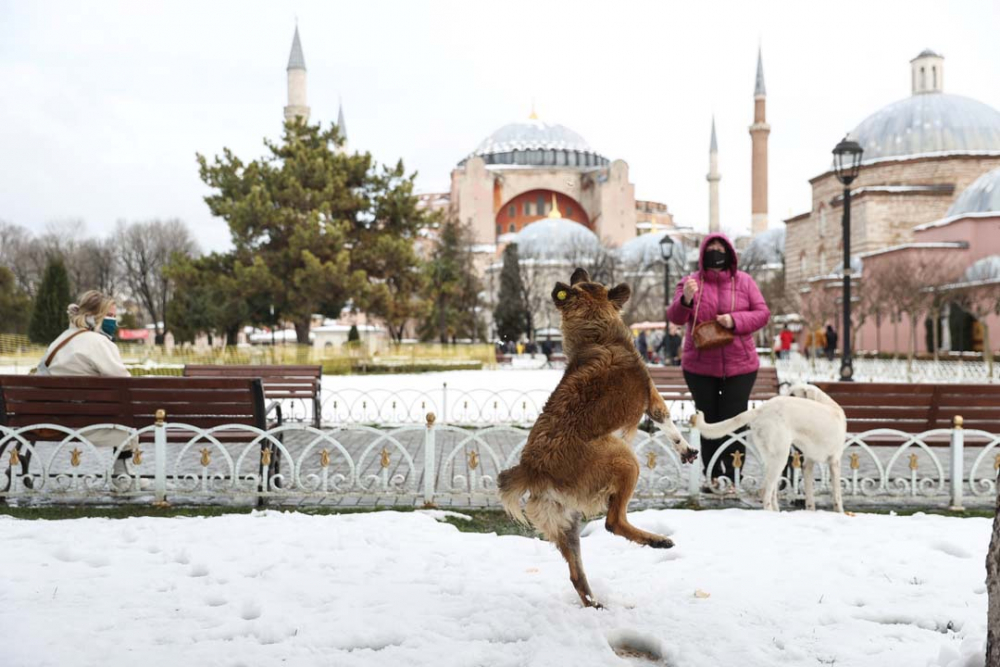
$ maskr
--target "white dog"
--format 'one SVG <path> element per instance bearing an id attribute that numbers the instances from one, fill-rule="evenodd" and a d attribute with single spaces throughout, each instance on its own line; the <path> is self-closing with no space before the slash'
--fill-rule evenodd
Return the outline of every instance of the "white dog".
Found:
<path id="1" fill-rule="evenodd" d="M 744 426 L 749 426 L 751 441 L 763 460 L 765 468 L 765 481 L 763 493 L 764 509 L 778 511 L 778 484 L 793 444 L 805 455 L 803 470 L 807 509 L 815 510 L 813 467 L 816 462 L 826 462 L 830 466 L 834 507 L 837 512 L 843 513 L 842 495 L 840 479 L 841 458 L 845 447 L 846 419 L 843 409 L 819 388 L 808 384 L 796 384 L 791 387 L 790 395 L 773 397 L 762 404 L 730 419 L 712 424 L 705 423 L 703 413 L 699 411 L 692 419 L 692 425 L 705 437 L 713 439 L 720 438 Z"/>

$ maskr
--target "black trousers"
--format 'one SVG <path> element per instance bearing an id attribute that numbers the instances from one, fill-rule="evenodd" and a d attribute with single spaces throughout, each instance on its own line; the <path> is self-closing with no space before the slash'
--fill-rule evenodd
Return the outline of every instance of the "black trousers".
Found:
<path id="1" fill-rule="evenodd" d="M 684 370 L 684 377 L 694 399 L 696 409 L 704 413 L 706 423 L 713 423 L 731 418 L 747 410 L 749 399 L 757 375 L 757 371 L 742 375 L 724 378 L 695 374 Z M 707 475 L 712 479 L 720 477 L 734 478 L 731 452 L 740 451 L 745 462 L 745 446 L 738 443 L 718 459 L 710 472 L 707 467 L 712 458 L 726 439 L 715 440 L 702 438 L 701 443 L 701 461 Z"/>

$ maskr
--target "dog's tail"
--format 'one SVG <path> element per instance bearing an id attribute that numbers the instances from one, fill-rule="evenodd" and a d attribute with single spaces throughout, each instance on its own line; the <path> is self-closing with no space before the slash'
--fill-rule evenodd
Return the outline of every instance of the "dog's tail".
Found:
<path id="1" fill-rule="evenodd" d="M 704 421 L 704 415 L 701 411 L 697 411 L 691 422 L 692 426 L 698 430 L 702 436 L 712 439 L 720 438 L 735 431 L 751 422 L 753 417 L 754 409 L 750 409 L 730 419 L 710 424 Z"/>
<path id="2" fill-rule="evenodd" d="M 501 501 L 505 510 L 515 521 L 527 525 L 528 523 L 521 506 L 521 499 L 525 492 L 529 491 L 528 477 L 524 468 L 520 464 L 501 472 L 498 478 L 498 485 Z"/>

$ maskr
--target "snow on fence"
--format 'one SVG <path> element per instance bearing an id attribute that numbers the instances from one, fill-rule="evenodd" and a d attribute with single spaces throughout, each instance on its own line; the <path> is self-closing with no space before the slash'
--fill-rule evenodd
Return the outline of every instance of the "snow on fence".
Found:
<path id="1" fill-rule="evenodd" d="M 98 425 L 75 430 L 52 424 L 0 429 L 0 447 L 4 447 L 0 497 L 11 503 L 94 502 L 333 504 L 407 505 L 438 504 L 473 506 L 497 504 L 496 483 L 498 472 L 516 463 L 527 440 L 528 430 L 509 425 L 476 427 L 440 424 L 430 413 L 423 424 L 390 428 L 350 425 L 321 430 L 305 424 L 288 424 L 265 431 L 241 425 L 205 429 L 163 421 L 136 431 L 119 425 Z M 954 428 L 914 434 L 885 429 L 850 435 L 843 460 L 842 484 L 847 504 L 899 504 L 959 508 L 966 504 L 993 506 L 1000 458 L 1000 434 L 963 430 L 958 423 Z M 734 471 L 735 483 L 705 492 L 701 464 L 683 465 L 662 433 L 639 433 L 632 445 L 642 468 L 635 498 L 649 503 L 691 500 L 708 501 L 716 495 L 748 499 L 759 495 L 763 478 L 759 455 L 740 433 L 729 438 L 711 460 L 723 459 Z M 106 428 L 120 429 L 132 445 L 129 473 L 116 475 L 113 467 L 120 450 L 94 446 L 87 434 Z M 783 502 L 802 497 L 801 458 L 794 457 L 782 482 Z M 60 433 L 59 440 L 31 443 L 25 435 L 41 427 Z M 829 470 L 819 465 L 819 504 L 829 490 Z M 700 448 L 700 435 L 694 429 L 687 433 L 692 447 Z M 236 431 L 242 436 L 238 445 L 226 438 Z M 31 456 L 27 472 L 21 465 Z M 746 456 L 736 449 L 746 444 Z"/>

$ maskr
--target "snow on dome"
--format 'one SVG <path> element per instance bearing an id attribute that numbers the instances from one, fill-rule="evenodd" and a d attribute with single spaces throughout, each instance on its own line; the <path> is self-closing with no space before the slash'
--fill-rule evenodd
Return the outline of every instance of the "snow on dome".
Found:
<path id="1" fill-rule="evenodd" d="M 669 234 L 665 232 L 651 232 L 640 235 L 622 244 L 618 251 L 619 257 L 626 266 L 633 267 L 646 267 L 663 262 L 660 247 L 660 241 Z M 680 242 L 674 242 L 677 247 L 681 247 Z"/>
<path id="2" fill-rule="evenodd" d="M 600 243 L 597 235 L 578 222 L 562 218 L 545 218 L 529 224 L 516 234 L 513 242 L 517 244 L 519 257 L 523 259 L 567 259 L 577 257 L 595 256 L 600 250 Z"/>
<path id="3" fill-rule="evenodd" d="M 1000 216 L 1000 167 L 982 175 L 962 192 L 948 210 L 946 217 L 975 213 L 997 212 Z"/>
<path id="4" fill-rule="evenodd" d="M 772 228 L 757 234 L 743 251 L 740 257 L 739 264 L 748 266 L 752 265 L 763 266 L 782 263 L 784 255 L 785 241 L 785 228 Z"/>
<path id="5" fill-rule="evenodd" d="M 937 92 L 925 94 L 916 94 L 883 107 L 860 123 L 848 136 L 862 145 L 864 162 L 891 157 L 944 153 L 969 153 L 1000 152 L 1000 111 L 976 100 L 962 96 Z"/>
<path id="6" fill-rule="evenodd" d="M 1000 280 L 1000 255 L 991 255 L 978 260 L 968 267 L 963 276 L 965 281 L 972 282 L 994 280 Z"/>
<path id="7" fill-rule="evenodd" d="M 482 157 L 487 164 L 499 164 L 541 166 L 560 166 L 581 167 L 606 165 L 609 161 L 594 151 L 580 135 L 562 125 L 547 123 L 535 118 L 504 125 L 482 141 L 471 155 Z"/>

